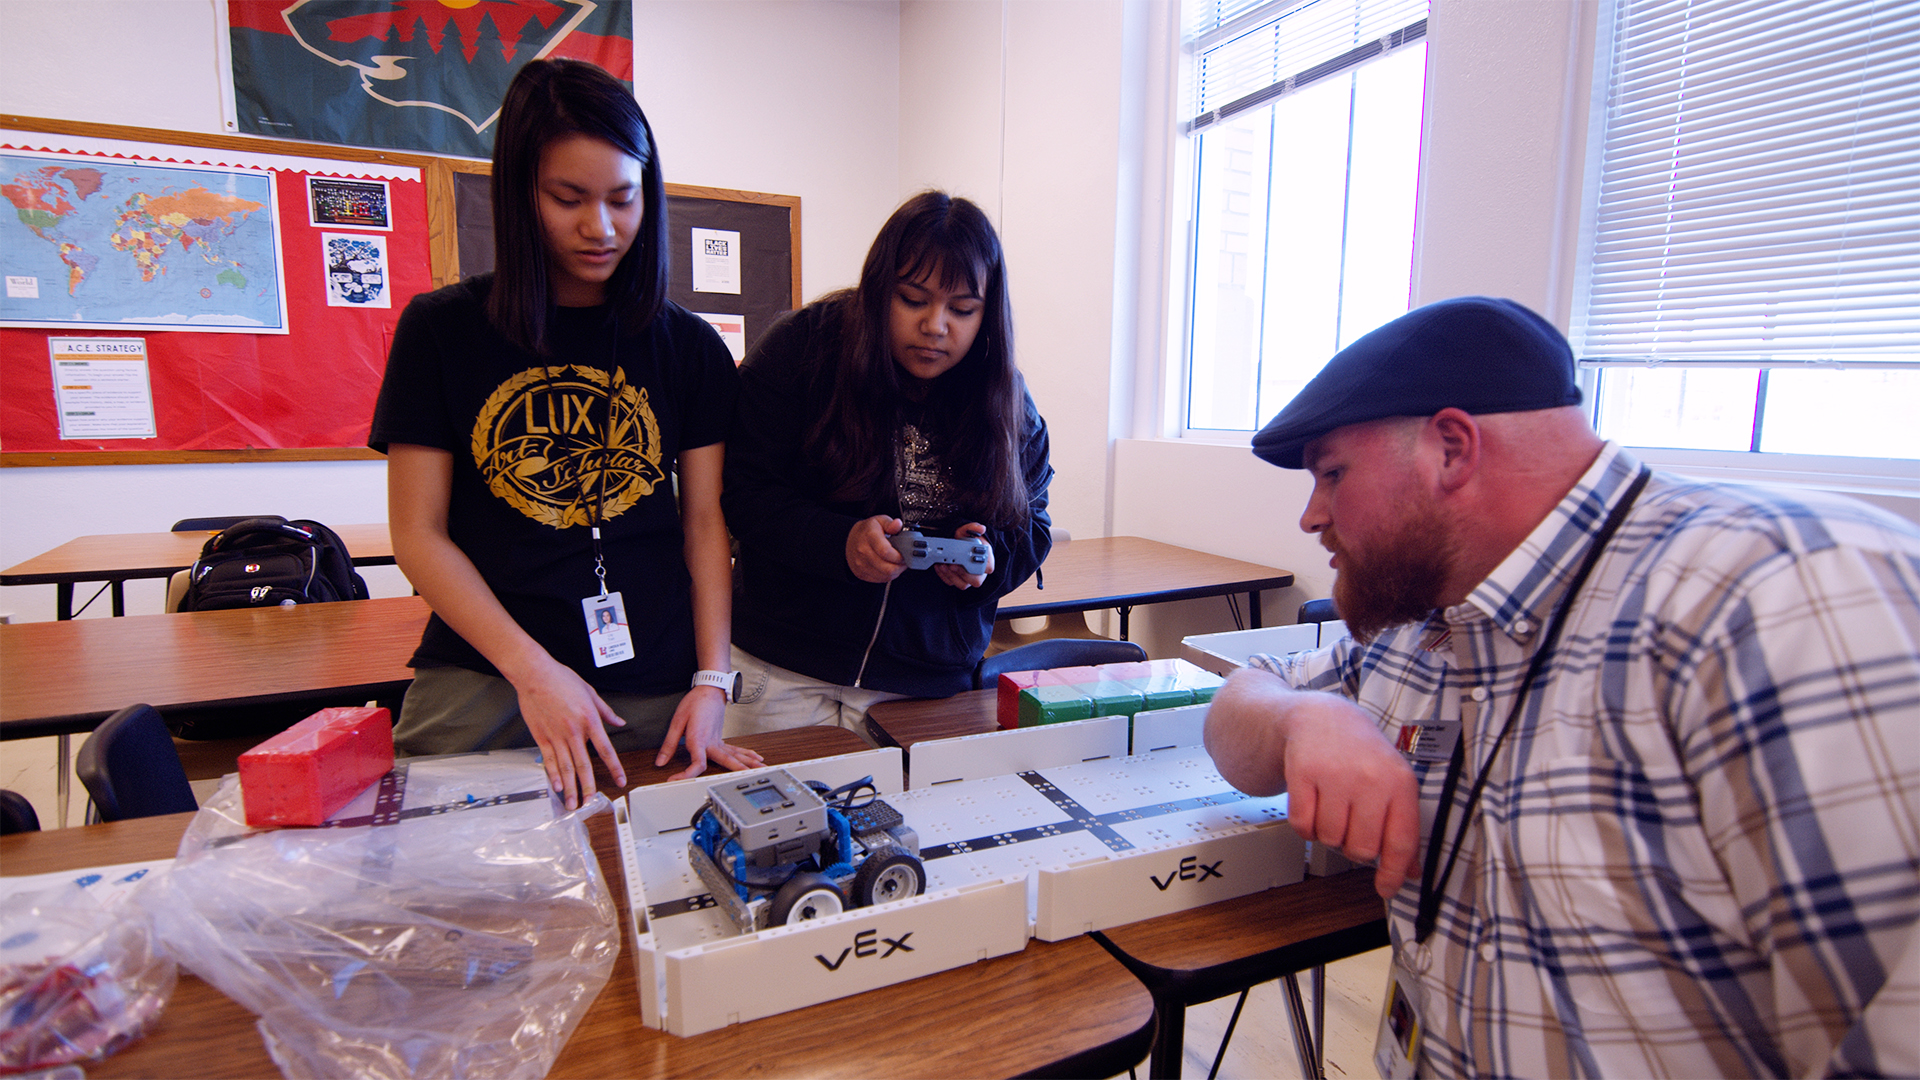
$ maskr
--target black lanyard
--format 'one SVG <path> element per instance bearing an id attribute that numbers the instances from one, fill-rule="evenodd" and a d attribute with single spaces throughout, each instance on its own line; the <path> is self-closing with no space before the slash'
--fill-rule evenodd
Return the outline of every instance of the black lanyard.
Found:
<path id="1" fill-rule="evenodd" d="M 601 599 L 606 598 L 607 593 L 601 532 L 601 524 L 604 518 L 604 496 L 608 466 L 611 459 L 614 421 L 614 372 L 618 368 L 619 314 L 616 307 L 610 318 L 612 340 L 610 344 L 608 365 L 604 373 L 606 380 L 606 415 L 598 452 L 592 455 L 599 466 L 594 470 L 595 488 L 591 517 L 589 522 L 594 561 L 594 572 L 599 584 Z M 587 470 L 583 461 L 576 487 L 584 504 Z M 554 393 L 551 366 L 546 366 L 544 380 L 550 399 Z M 571 432 L 567 434 L 568 443 L 572 442 Z M 591 452 L 595 448 L 588 446 L 587 451 Z"/>
<path id="2" fill-rule="evenodd" d="M 619 313 L 617 305 L 612 313 L 611 324 L 612 339 L 609 348 L 609 361 L 606 373 L 606 418 L 600 441 L 599 467 L 596 473 L 594 510 L 590 530 L 595 562 L 594 569 L 603 599 L 608 595 L 600 526 L 604 516 L 604 497 L 608 467 L 611 457 L 614 426 L 614 374 L 618 369 Z"/>
<path id="3" fill-rule="evenodd" d="M 1599 560 L 1649 480 L 1652 471 L 1643 466 L 1596 536 L 1593 544 L 1559 604 L 1525 674 L 1507 716 L 1468 795 L 1444 870 L 1439 869 L 1441 844 L 1451 812 L 1453 798 L 1463 771 L 1466 740 L 1464 730 L 1456 742 L 1443 787 L 1423 870 L 1414 939 L 1423 944 L 1436 927 L 1441 897 L 1451 876 L 1478 803 L 1504 741 L 1514 725 L 1533 686 L 1551 658 L 1574 602 Z"/>

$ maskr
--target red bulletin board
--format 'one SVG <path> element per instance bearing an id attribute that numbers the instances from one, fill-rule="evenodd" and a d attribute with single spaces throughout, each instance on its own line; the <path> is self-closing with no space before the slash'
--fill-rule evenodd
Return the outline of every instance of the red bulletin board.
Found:
<path id="1" fill-rule="evenodd" d="M 287 326 L 286 334 L 0 327 L 0 465 L 373 457 L 364 444 L 394 327 L 408 299 L 436 286 L 430 253 L 434 224 L 429 208 L 430 158 L 349 148 L 0 117 L 0 126 L 16 131 L 60 129 L 65 133 L 186 146 L 214 146 L 273 156 L 290 167 L 275 169 Z M 354 176 L 355 160 L 419 168 L 418 180 L 387 179 L 392 231 L 376 233 L 387 241 L 389 308 L 329 307 L 325 291 L 321 235 L 339 228 L 313 224 L 308 209 L 308 176 Z M 55 412 L 48 338 L 53 337 L 144 338 L 158 435 L 152 439 L 62 440 Z M 218 162 L 204 150 L 183 151 L 180 160 Z"/>

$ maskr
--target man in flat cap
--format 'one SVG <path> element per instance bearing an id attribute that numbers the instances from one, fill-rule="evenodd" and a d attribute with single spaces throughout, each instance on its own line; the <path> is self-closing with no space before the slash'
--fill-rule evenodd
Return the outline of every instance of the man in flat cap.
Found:
<path id="1" fill-rule="evenodd" d="M 1211 707 L 1205 740 L 1222 775 L 1250 794 L 1290 791 L 1292 821 L 1304 836 L 1376 865 L 1395 948 L 1377 1064 L 1395 1075 L 1709 1076 L 1920 1075 L 1920 529 L 1843 497 L 1702 483 L 1651 471 L 1587 425 L 1566 340 L 1545 320 L 1512 301 L 1469 296 L 1416 309 L 1345 348 L 1253 441 L 1260 458 L 1315 477 L 1301 525 L 1333 553 L 1335 603 L 1356 638 L 1317 652 L 1260 658 L 1230 679 Z"/>

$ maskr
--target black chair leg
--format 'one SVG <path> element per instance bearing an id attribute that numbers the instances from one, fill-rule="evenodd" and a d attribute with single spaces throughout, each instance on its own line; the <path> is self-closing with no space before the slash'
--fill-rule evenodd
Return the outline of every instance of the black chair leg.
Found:
<path id="1" fill-rule="evenodd" d="M 1224 1032 L 1207 1080 L 1215 1080 L 1218 1074 L 1227 1048 L 1233 1035 L 1243 1008 L 1248 998 L 1249 990 L 1242 990 Z"/>
<path id="2" fill-rule="evenodd" d="M 1317 966 L 1312 970 L 1314 1001 L 1313 1017 L 1308 1019 L 1296 975 L 1290 973 L 1280 978 L 1287 995 L 1289 1014 L 1303 1076 L 1316 1080 L 1325 1080 L 1323 1057 L 1325 966 Z M 1249 990 L 1242 990 L 1220 1041 L 1208 1080 L 1215 1080 L 1249 994 Z"/>

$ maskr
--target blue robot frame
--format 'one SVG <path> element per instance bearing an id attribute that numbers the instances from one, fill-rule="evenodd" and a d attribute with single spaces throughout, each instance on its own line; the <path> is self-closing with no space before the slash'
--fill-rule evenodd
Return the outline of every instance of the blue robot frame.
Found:
<path id="1" fill-rule="evenodd" d="M 693 816 L 688 858 L 718 903 L 742 933 L 819 919 L 845 910 L 919 895 L 926 885 L 917 836 L 894 808 L 878 798 L 870 776 L 834 790 L 819 782 L 801 782 L 782 768 L 710 786 L 708 802 Z"/>

